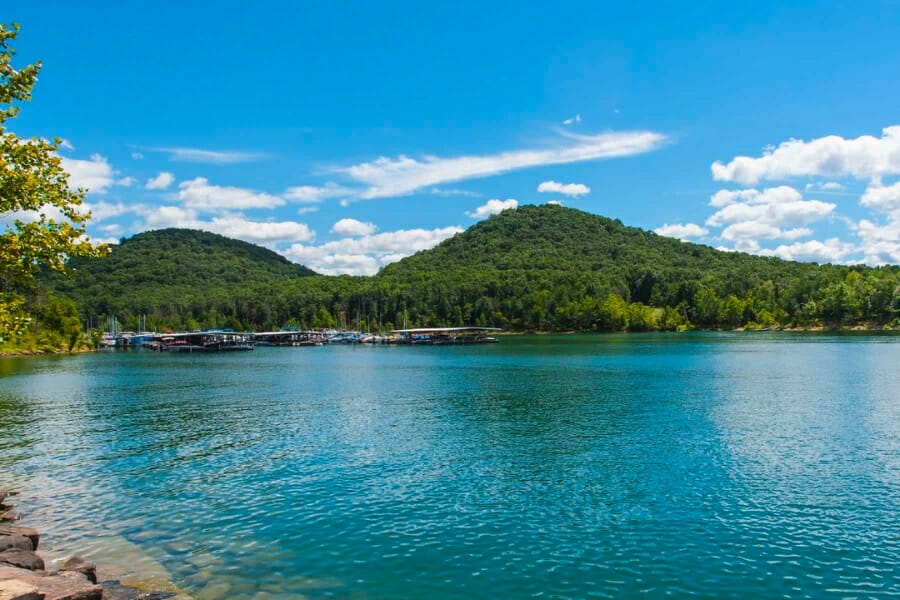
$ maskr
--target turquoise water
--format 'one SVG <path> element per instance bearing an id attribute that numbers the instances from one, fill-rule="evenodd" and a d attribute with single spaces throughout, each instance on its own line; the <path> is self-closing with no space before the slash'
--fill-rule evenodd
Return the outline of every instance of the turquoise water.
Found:
<path id="1" fill-rule="evenodd" d="M 97 534 L 124 537 L 166 567 L 177 585 L 200 598 L 482 598 L 693 597 L 876 598 L 900 595 L 900 337 L 758 333 L 720 334 L 504 337 L 499 344 L 476 347 L 371 347 L 259 348 L 252 353 L 196 355 L 106 352 L 73 357 L 0 360 L 0 482 L 20 487 L 26 520 L 46 530 L 48 547 L 75 548 Z"/>

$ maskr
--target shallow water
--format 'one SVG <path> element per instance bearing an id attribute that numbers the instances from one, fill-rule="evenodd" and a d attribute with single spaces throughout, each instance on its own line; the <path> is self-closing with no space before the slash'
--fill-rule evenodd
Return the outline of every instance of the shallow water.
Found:
<path id="1" fill-rule="evenodd" d="M 505 337 L 496 345 L 473 347 L 377 347 L 259 348 L 252 353 L 175 355 L 135 352 L 0 361 L 0 483 L 19 487 L 27 523 L 46 531 L 45 545 L 60 552 L 91 548 L 106 557 L 101 536 L 124 540 L 167 569 L 175 584 L 200 598 L 561 598 L 658 596 L 827 598 L 900 596 L 900 338 L 895 335 L 713 334 Z"/>

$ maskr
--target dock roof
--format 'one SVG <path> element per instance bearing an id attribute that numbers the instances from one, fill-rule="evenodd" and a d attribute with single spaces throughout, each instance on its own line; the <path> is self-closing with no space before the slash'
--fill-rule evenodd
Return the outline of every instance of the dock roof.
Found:
<path id="1" fill-rule="evenodd" d="M 501 331 L 501 328 L 491 327 L 477 327 L 465 326 L 463 327 L 422 328 L 402 329 L 391 330 L 391 333 L 423 334 L 434 333 L 473 332 L 482 331 Z"/>

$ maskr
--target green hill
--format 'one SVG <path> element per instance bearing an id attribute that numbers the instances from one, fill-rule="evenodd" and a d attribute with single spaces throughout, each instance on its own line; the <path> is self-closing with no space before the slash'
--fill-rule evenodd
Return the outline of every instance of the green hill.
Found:
<path id="1" fill-rule="evenodd" d="M 55 281 L 55 288 L 76 300 L 83 314 L 87 316 L 152 314 L 171 315 L 208 312 L 210 300 L 231 305 L 293 280 L 315 275 L 311 270 L 291 262 L 277 253 L 249 243 L 202 231 L 182 229 L 166 229 L 138 234 L 111 247 L 109 255 L 102 259 L 71 261 L 74 277 Z"/>
<path id="2" fill-rule="evenodd" d="M 56 289 L 75 299 L 82 317 L 101 322 L 105 315 L 116 315 L 127 327 L 136 327 L 138 315 L 147 315 L 152 328 L 224 327 L 266 329 L 288 324 L 309 327 L 400 326 L 489 325 L 514 330 L 596 330 L 600 331 L 793 326 L 896 326 L 900 303 L 900 267 L 872 268 L 800 263 L 717 250 L 660 236 L 606 218 L 559 206 L 523 206 L 491 217 L 435 247 L 389 265 L 374 277 L 322 277 L 265 249 L 209 233 L 173 229 L 139 234 L 114 247 L 108 258 L 73 262 L 75 277 L 56 283 Z"/>
<path id="3" fill-rule="evenodd" d="M 433 248 L 385 267 L 377 278 L 392 287 L 405 289 L 427 313 L 427 320 L 461 320 L 497 324 L 518 329 L 651 329 L 689 326 L 714 327 L 761 326 L 892 322 L 897 310 L 900 268 L 890 267 L 879 269 L 800 263 L 733 252 L 725 252 L 697 244 L 687 243 L 624 225 L 617 221 L 557 205 L 525 206 L 496 215 Z"/>

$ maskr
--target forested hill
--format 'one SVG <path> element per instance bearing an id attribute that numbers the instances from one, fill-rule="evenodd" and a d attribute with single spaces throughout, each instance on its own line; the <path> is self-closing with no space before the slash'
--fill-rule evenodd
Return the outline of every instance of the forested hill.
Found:
<path id="1" fill-rule="evenodd" d="M 499 323 L 515 328 L 600 330 L 751 326 L 876 324 L 894 323 L 900 306 L 900 267 L 869 268 L 801 263 L 714 249 L 657 235 L 602 217 L 557 205 L 524 206 L 495 215 L 436 247 L 385 267 L 377 278 L 395 288 L 406 288 L 411 295 L 429 294 L 425 304 L 439 320 L 461 309 L 462 315 L 477 315 L 479 322 Z"/>
<path id="2" fill-rule="evenodd" d="M 798 326 L 900 326 L 900 267 L 871 268 L 800 263 L 717 250 L 660 236 L 606 218 L 559 206 L 543 205 L 508 210 L 479 223 L 430 250 L 420 252 L 385 268 L 374 277 L 320 276 L 260 247 L 206 233 L 175 229 L 139 234 L 113 248 L 108 258 L 73 262 L 75 277 L 54 283 L 56 290 L 76 300 L 82 318 L 102 323 L 105 316 L 116 315 L 125 327 L 136 328 L 139 315 L 147 315 L 150 328 L 224 327 L 266 329 L 289 325 L 304 327 L 375 327 L 482 325 L 514 330 L 574 330 L 599 331 Z"/>
<path id="3" fill-rule="evenodd" d="M 77 259 L 70 262 L 75 274 L 71 279 L 55 281 L 55 287 L 75 299 L 86 316 L 126 313 L 147 313 L 165 306 L 169 312 L 193 313 L 213 299 L 225 300 L 231 304 L 254 291 L 316 274 L 310 269 L 293 263 L 275 252 L 249 243 L 202 231 L 172 228 L 141 233 L 112 246 L 107 257 L 100 259 Z"/>
<path id="4" fill-rule="evenodd" d="M 784 268 L 814 272 L 818 269 L 817 265 L 792 263 L 777 259 L 716 250 L 707 246 L 687 243 L 624 225 L 619 221 L 556 205 L 526 205 L 514 210 L 507 210 L 475 225 L 431 250 L 424 251 L 385 268 L 383 276 L 402 278 L 421 271 L 444 271 L 448 269 L 505 270 L 548 270 L 573 273 L 601 272 L 605 275 L 674 269 L 696 269 L 697 277 L 719 269 L 749 269 L 759 274 L 772 272 Z"/>

